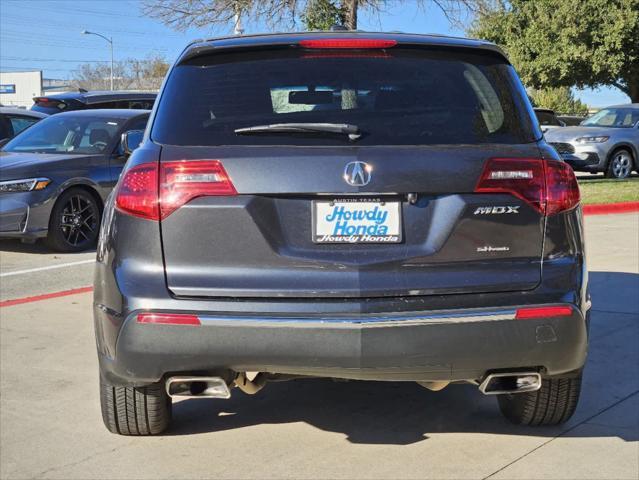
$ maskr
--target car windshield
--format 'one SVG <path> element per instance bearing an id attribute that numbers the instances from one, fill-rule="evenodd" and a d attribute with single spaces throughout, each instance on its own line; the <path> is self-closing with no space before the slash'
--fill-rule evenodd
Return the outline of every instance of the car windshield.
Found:
<path id="1" fill-rule="evenodd" d="M 639 120 L 639 109 L 627 108 L 609 108 L 601 110 L 589 118 L 581 122 L 583 126 L 609 127 L 618 128 L 632 128 Z"/>
<path id="2" fill-rule="evenodd" d="M 103 153 L 111 143 L 125 120 L 83 115 L 56 115 L 42 120 L 6 144 L 3 150 L 9 152 L 88 154 L 96 154 Z"/>
<path id="3" fill-rule="evenodd" d="M 462 52 L 398 49 L 391 52 L 330 52 L 310 53 L 272 50 L 259 52 L 219 54 L 192 59 L 173 69 L 163 93 L 151 138 L 160 143 L 176 145 L 247 145 L 258 144 L 316 145 L 347 144 L 355 140 L 347 135 L 291 128 L 289 124 L 350 124 L 358 127 L 357 145 L 372 145 L 460 143 L 523 143 L 535 140 L 530 120 L 521 98 L 512 68 L 498 57 Z M 279 127 L 247 134 L 247 128 L 274 125 Z"/>

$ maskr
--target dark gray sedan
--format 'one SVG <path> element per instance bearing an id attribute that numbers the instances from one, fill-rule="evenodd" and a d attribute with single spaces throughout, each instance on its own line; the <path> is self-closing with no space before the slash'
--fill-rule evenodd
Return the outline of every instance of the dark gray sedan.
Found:
<path id="1" fill-rule="evenodd" d="M 5 144 L 0 151 L 0 238 L 19 238 L 27 242 L 45 236 L 50 246 L 59 251 L 74 252 L 93 247 L 96 241 L 104 202 L 113 188 L 128 157 L 128 153 L 121 142 L 122 134 L 129 131 L 129 138 L 141 140 L 149 115 L 147 110 L 87 110 L 63 113 L 46 118 Z"/>

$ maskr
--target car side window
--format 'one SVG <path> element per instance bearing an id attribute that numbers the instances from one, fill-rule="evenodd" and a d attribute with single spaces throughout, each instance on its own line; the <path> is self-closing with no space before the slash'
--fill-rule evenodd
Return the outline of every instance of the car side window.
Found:
<path id="1" fill-rule="evenodd" d="M 146 100 L 140 99 L 142 100 L 133 100 L 129 101 L 128 106 L 128 108 L 133 109 L 141 109 L 148 110 L 152 109 L 154 102 L 153 100 Z"/>
<path id="2" fill-rule="evenodd" d="M 84 149 L 95 150 L 96 153 L 103 152 L 119 129 L 117 123 L 113 122 L 95 121 L 88 124 L 84 130 L 79 147 Z"/>
<path id="3" fill-rule="evenodd" d="M 10 120 L 13 128 L 14 135 L 16 135 L 25 129 L 29 127 L 38 121 L 37 118 L 22 116 L 10 116 Z"/>
<path id="4" fill-rule="evenodd" d="M 7 138 L 13 138 L 13 129 L 12 124 L 9 118 L 4 115 L 0 115 L 0 140 Z"/>
<path id="5" fill-rule="evenodd" d="M 88 107 L 91 109 L 110 109 L 123 108 L 118 105 L 122 102 L 111 101 L 109 102 L 103 102 L 92 104 Z"/>
<path id="6" fill-rule="evenodd" d="M 134 121 L 131 125 L 127 126 L 126 131 L 132 130 L 145 130 L 148 121 L 148 117 L 138 119 Z"/>

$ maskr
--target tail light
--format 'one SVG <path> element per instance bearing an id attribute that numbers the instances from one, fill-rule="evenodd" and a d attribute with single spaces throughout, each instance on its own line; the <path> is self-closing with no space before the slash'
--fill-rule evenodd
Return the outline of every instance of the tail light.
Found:
<path id="1" fill-rule="evenodd" d="M 118 186 L 116 200 L 116 207 L 121 211 L 137 217 L 154 220 L 159 220 L 158 185 L 158 165 L 155 161 L 154 163 L 146 163 L 138 165 L 126 171 Z"/>
<path id="2" fill-rule="evenodd" d="M 580 200 L 580 193 L 578 184 L 572 168 L 567 164 L 563 162 L 553 161 L 545 161 L 545 167 L 546 189 L 546 215 L 552 215 L 572 208 L 578 204 Z"/>
<path id="3" fill-rule="evenodd" d="M 567 163 L 552 160 L 530 159 L 509 159 L 496 158 L 488 160 L 475 190 L 476 193 L 505 193 L 513 195 L 527 202 L 542 214 L 547 216 L 571 209 L 579 203 L 580 198 L 578 184 L 572 168 Z"/>
<path id="4" fill-rule="evenodd" d="M 141 313 L 137 315 L 137 322 L 140 323 L 159 324 L 168 325 L 185 325 L 200 326 L 201 324 L 200 320 L 197 316 L 188 314 L 158 313 Z"/>
<path id="5" fill-rule="evenodd" d="M 381 49 L 393 47 L 397 45 L 397 40 L 379 39 L 353 38 L 335 38 L 333 39 L 319 39 L 303 40 L 299 42 L 299 45 L 304 48 L 311 49 Z"/>
<path id="6" fill-rule="evenodd" d="M 134 216 L 152 220 L 160 220 L 165 218 L 177 209 L 195 198 L 203 196 L 236 195 L 236 191 L 221 163 L 216 160 L 197 160 L 195 161 L 175 161 L 156 163 L 146 163 L 138 165 L 126 171 L 119 185 L 116 198 L 116 205 L 119 210 Z"/>
<path id="7" fill-rule="evenodd" d="M 517 319 L 526 319 L 547 318 L 567 316 L 571 316 L 573 313 L 572 307 L 568 306 L 550 306 L 546 307 L 533 307 L 517 309 L 515 317 Z"/>
<path id="8" fill-rule="evenodd" d="M 63 101 L 55 99 L 51 99 L 46 97 L 34 97 L 33 100 L 36 105 L 40 107 L 47 108 L 57 108 L 61 110 L 65 109 L 68 105 Z"/>
<path id="9" fill-rule="evenodd" d="M 161 162 L 160 167 L 160 209 L 161 219 L 165 218 L 178 208 L 197 197 L 206 196 L 237 195 L 236 191 L 221 163 L 217 160 L 205 161 L 199 160 L 197 161 L 181 161 Z"/>

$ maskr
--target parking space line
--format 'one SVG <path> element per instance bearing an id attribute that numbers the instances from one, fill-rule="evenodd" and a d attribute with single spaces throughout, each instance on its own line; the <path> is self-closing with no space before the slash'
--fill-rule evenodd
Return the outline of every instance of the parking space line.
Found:
<path id="1" fill-rule="evenodd" d="M 87 293 L 93 291 L 93 286 L 85 286 L 87 287 L 82 287 L 63 291 L 55 292 L 33 296 L 14 299 L 2 301 L 0 301 L 0 307 L 6 307 L 28 303 L 44 300 L 61 297 L 84 293 Z"/>
<path id="2" fill-rule="evenodd" d="M 94 263 L 95 259 L 86 260 L 66 263 L 34 268 L 14 271 L 4 273 L 0 273 L 0 278 L 4 278 L 6 277 L 26 274 L 55 269 L 85 264 Z"/>

